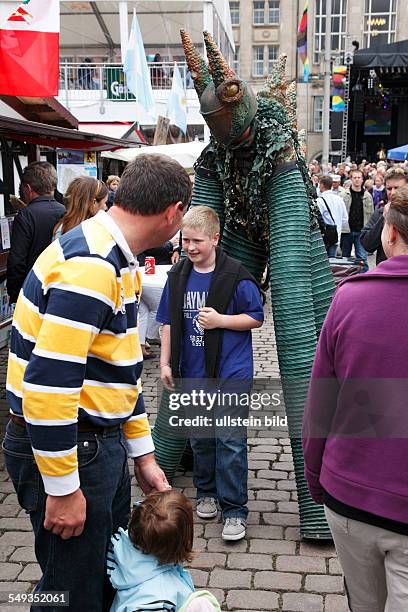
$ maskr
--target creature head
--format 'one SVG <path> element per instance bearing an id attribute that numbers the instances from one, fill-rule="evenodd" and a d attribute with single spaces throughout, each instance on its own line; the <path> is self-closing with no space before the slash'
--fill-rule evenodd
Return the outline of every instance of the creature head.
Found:
<path id="1" fill-rule="evenodd" d="M 215 139 L 224 146 L 228 147 L 237 142 L 242 138 L 253 120 L 257 110 L 257 103 L 256 98 L 250 87 L 236 75 L 226 62 L 211 36 L 208 32 L 204 32 L 204 37 L 209 63 L 208 67 L 195 48 L 190 38 L 186 32 L 182 31 L 181 35 L 187 62 L 194 81 L 196 90 L 200 100 L 200 110 Z"/>

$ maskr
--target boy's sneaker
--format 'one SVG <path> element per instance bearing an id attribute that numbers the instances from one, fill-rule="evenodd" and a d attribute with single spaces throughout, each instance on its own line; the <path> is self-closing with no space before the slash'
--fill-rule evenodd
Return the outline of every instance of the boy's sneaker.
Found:
<path id="1" fill-rule="evenodd" d="M 218 512 L 216 499 L 212 497 L 202 497 L 197 500 L 196 510 L 197 516 L 204 519 L 208 519 L 216 517 Z"/>
<path id="2" fill-rule="evenodd" d="M 233 517 L 231 518 L 227 518 L 224 523 L 224 527 L 222 533 L 222 538 L 225 540 L 236 541 L 241 539 L 245 537 L 246 533 L 246 522 L 243 518 Z"/>

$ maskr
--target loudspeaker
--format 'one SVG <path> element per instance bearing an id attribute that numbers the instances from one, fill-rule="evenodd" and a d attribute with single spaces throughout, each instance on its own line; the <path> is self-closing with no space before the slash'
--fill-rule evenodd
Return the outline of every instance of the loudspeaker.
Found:
<path id="1" fill-rule="evenodd" d="M 364 96 L 363 92 L 357 91 L 359 92 L 355 92 L 353 100 L 353 121 L 358 122 L 362 122 L 364 119 Z"/>

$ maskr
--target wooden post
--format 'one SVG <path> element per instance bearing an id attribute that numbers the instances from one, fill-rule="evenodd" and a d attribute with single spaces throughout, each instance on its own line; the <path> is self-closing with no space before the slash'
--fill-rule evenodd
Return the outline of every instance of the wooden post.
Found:
<path id="1" fill-rule="evenodd" d="M 167 144 L 167 137 L 170 121 L 167 117 L 158 116 L 157 124 L 154 136 L 153 145 Z"/>

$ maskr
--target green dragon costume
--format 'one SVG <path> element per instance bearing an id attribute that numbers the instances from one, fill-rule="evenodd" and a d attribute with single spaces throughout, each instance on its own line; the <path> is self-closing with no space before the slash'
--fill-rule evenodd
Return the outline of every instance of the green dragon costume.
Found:
<path id="1" fill-rule="evenodd" d="M 296 83 L 287 84 L 284 76 L 286 56 L 281 55 L 263 89 L 255 96 L 248 85 L 237 76 L 222 56 L 210 34 L 203 32 L 209 64 L 197 52 L 188 34 L 182 30 L 181 35 L 187 61 L 200 102 L 201 111 L 211 131 L 211 141 L 197 161 L 192 205 L 206 205 L 217 211 L 221 222 L 221 245 L 227 254 L 240 260 L 259 281 L 269 262 L 272 306 L 279 362 L 295 468 L 300 514 L 301 536 L 314 539 L 331 537 L 322 508 L 311 500 L 303 474 L 304 469 L 301 442 L 301 429 L 304 403 L 319 332 L 334 291 L 334 284 L 317 221 L 314 192 L 306 166 L 302 143 L 296 125 Z M 173 476 L 184 448 L 184 441 L 170 438 L 165 425 L 168 419 L 167 397 L 164 393 L 154 432 L 157 458 L 169 477 Z"/>

